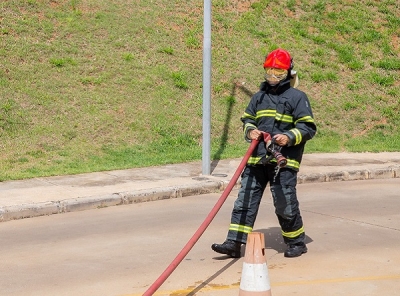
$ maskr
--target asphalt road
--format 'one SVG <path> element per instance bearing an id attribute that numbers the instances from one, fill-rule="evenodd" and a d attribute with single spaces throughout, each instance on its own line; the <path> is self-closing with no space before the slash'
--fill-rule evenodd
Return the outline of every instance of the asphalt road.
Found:
<path id="1" fill-rule="evenodd" d="M 157 279 L 195 232 L 218 199 L 220 194 L 203 195 L 113 207 L 5 222 L 0 223 L 0 256 L 1 260 L 0 277 L 1 295 L 24 295 L 41 296 L 54 295 L 139 296 Z M 376 180 L 299 184 L 298 190 L 307 237 L 308 253 L 298 258 L 283 258 L 285 248 L 268 191 L 262 202 L 255 230 L 266 233 L 266 255 L 273 296 L 286 295 L 397 295 L 400 288 L 400 179 L 382 179 Z M 229 221 L 231 208 L 237 191 L 231 195 L 209 227 L 186 257 L 155 295 L 238 295 L 243 259 L 230 259 L 212 252 L 210 244 L 224 241 Z"/>

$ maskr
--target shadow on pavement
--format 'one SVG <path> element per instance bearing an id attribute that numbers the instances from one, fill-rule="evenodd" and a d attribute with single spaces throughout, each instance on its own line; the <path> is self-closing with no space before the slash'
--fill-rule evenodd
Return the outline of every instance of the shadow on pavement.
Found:
<path id="1" fill-rule="evenodd" d="M 193 296 L 203 288 L 210 284 L 213 280 L 219 276 L 237 262 L 240 258 L 238 258 L 232 260 L 222 268 L 214 274 L 204 281 L 190 292 L 190 293 L 187 294 L 187 296 Z M 222 256 L 213 259 L 223 258 L 224 259 L 233 259 L 228 256 Z"/>
<path id="2" fill-rule="evenodd" d="M 268 249 L 272 249 L 279 253 L 284 253 L 287 247 L 283 240 L 280 227 L 270 227 L 272 228 L 254 230 L 254 231 L 264 233 L 265 244 L 265 248 Z M 313 242 L 313 241 L 310 237 L 306 235 L 305 242 L 307 244 Z"/>

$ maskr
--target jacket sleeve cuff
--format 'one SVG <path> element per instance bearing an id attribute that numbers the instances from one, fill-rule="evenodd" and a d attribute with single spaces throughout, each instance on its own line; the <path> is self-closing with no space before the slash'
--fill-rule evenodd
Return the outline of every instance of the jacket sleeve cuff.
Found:
<path id="1" fill-rule="evenodd" d="M 289 138 L 289 141 L 287 145 L 287 146 L 291 147 L 289 146 L 294 146 L 296 140 L 294 134 L 290 132 L 286 132 L 282 134 L 285 135 Z"/>
<path id="2" fill-rule="evenodd" d="M 252 141 L 248 136 L 249 132 L 255 129 L 254 127 L 250 126 L 249 126 L 245 128 L 244 133 L 244 137 L 247 142 L 251 142 Z"/>

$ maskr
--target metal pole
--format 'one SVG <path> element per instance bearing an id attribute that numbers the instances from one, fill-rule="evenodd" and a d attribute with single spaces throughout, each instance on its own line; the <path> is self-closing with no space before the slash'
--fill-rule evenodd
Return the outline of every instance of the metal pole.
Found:
<path id="1" fill-rule="evenodd" d="M 210 154 L 211 148 L 210 141 L 211 143 L 211 0 L 204 0 L 204 15 L 203 60 L 203 133 L 202 156 L 202 175 L 210 175 L 211 171 L 211 158 Z"/>

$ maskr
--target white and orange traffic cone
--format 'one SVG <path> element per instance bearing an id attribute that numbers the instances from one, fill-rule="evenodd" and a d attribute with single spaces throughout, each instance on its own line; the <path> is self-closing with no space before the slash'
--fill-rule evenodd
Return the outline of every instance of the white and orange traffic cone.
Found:
<path id="1" fill-rule="evenodd" d="M 271 290 L 270 283 L 266 261 L 264 251 L 265 247 L 264 234 L 262 233 L 254 232 L 249 234 L 247 239 L 245 255 L 243 265 L 240 285 L 239 296 L 271 296 Z"/>

